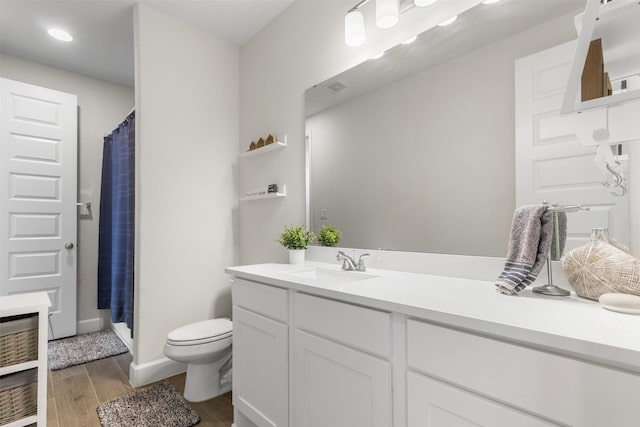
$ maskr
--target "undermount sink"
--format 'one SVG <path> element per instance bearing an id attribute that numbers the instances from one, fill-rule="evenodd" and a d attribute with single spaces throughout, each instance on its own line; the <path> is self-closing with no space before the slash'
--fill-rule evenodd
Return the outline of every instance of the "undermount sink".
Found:
<path id="1" fill-rule="evenodd" d="M 333 270 L 321 268 L 313 268 L 302 270 L 285 272 L 285 274 L 301 279 L 321 285 L 342 284 L 361 281 L 378 277 L 378 276 L 361 272 L 337 270 Z"/>

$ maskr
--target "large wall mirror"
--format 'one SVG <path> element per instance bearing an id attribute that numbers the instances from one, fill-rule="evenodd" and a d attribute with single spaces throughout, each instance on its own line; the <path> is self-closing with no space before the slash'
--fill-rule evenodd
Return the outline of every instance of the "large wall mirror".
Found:
<path id="1" fill-rule="evenodd" d="M 576 38 L 572 17 L 584 10 L 585 0 L 529 1 L 505 0 L 492 5 L 479 5 L 467 11 L 450 27 L 437 27 L 419 35 L 415 43 L 394 47 L 380 59 L 370 60 L 310 88 L 306 94 L 306 117 L 308 184 L 308 222 L 315 233 L 324 225 L 334 224 L 344 233 L 340 246 L 347 247 L 504 257 L 515 203 L 514 130 L 514 60 Z"/>

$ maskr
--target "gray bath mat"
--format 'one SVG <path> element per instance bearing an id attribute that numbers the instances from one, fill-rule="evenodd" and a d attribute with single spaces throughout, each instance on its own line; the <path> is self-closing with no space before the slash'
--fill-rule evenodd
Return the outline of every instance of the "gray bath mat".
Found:
<path id="1" fill-rule="evenodd" d="M 48 356 L 49 368 L 52 370 L 57 370 L 76 365 L 124 353 L 128 351 L 126 347 L 113 331 L 109 330 L 101 331 L 78 335 L 71 337 L 49 342 L 48 351 Z"/>
<path id="2" fill-rule="evenodd" d="M 180 392 L 170 384 L 165 383 L 149 387 L 130 394 L 104 403 L 97 408 L 98 417 L 103 427 L 155 427 L 159 426 L 168 427 L 189 427 L 198 423 L 200 419 L 196 412 L 190 407 Z"/>

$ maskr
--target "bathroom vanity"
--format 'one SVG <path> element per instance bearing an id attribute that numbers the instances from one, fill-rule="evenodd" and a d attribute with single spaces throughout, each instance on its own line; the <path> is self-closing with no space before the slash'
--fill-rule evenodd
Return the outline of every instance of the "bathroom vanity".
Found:
<path id="1" fill-rule="evenodd" d="M 607 311 L 594 302 L 575 297 L 557 298 L 540 296 L 525 290 L 517 298 L 496 294 L 492 282 L 432 275 L 373 269 L 363 273 L 342 271 L 339 265 L 313 262 L 302 265 L 266 264 L 228 268 L 226 272 L 232 275 L 235 426 L 350 426 L 506 426 L 640 426 L 640 317 Z"/>

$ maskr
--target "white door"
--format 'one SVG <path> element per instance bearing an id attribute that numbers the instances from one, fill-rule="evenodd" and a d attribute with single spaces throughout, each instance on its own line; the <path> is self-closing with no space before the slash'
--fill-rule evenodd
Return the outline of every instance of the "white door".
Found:
<path id="1" fill-rule="evenodd" d="M 54 338 L 59 338 L 76 334 L 76 274 L 77 250 L 76 245 L 77 139 L 77 96 L 1 78 L 0 135 L 0 296 L 38 291 L 46 291 L 52 303 L 50 310 Z"/>
<path id="2" fill-rule="evenodd" d="M 392 423 L 391 363 L 389 362 L 298 330 L 294 331 L 293 411 L 293 427 L 389 427 Z"/>
<path id="3" fill-rule="evenodd" d="M 408 427 L 542 427 L 549 427 L 555 425 L 482 397 L 417 373 L 409 372 L 407 377 L 408 385 L 407 394 Z"/>
<path id="4" fill-rule="evenodd" d="M 545 200 L 562 205 L 582 204 L 591 208 L 589 212 L 568 213 L 568 231 L 566 251 L 584 244 L 588 241 L 592 227 L 609 227 L 610 235 L 625 245 L 629 245 L 629 196 L 617 197 L 610 194 L 610 190 L 601 185 L 603 176 L 595 164 L 595 147 L 585 148 L 578 141 L 569 123 L 559 112 L 567 83 L 575 48 L 575 40 L 518 60 L 515 64 L 516 131 L 516 205 L 538 204 Z M 628 167 L 625 163 L 625 174 L 628 174 Z"/>

